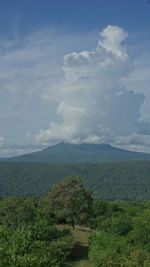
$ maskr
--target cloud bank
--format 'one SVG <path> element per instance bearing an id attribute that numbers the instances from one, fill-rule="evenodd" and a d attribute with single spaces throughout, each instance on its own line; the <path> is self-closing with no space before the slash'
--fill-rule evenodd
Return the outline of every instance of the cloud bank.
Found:
<path id="1" fill-rule="evenodd" d="M 55 86 L 56 93 L 53 96 L 57 103 L 57 114 L 60 119 L 60 123 L 51 122 L 48 129 L 42 129 L 35 135 L 36 142 L 44 145 L 48 145 L 57 142 L 63 141 L 73 143 L 108 143 L 125 148 L 138 150 L 145 147 L 150 146 L 150 136 L 141 131 L 143 124 L 141 113 L 141 108 L 145 100 L 145 95 L 131 85 L 131 79 L 135 70 L 135 66 L 128 56 L 125 41 L 128 35 L 123 29 L 117 26 L 109 26 L 100 33 L 100 39 L 95 49 L 91 50 L 84 50 L 80 52 L 73 52 L 65 55 L 63 65 L 63 72 L 64 76 L 61 82 Z M 44 96 L 49 98 L 51 94 L 50 90 L 50 95 Z M 150 129 L 148 122 L 148 129 Z"/>

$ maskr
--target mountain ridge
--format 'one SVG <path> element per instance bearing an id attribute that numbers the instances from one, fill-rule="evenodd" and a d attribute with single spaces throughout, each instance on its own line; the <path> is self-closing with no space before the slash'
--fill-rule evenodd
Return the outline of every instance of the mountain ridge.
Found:
<path id="1" fill-rule="evenodd" d="M 115 147 L 114 147 L 109 144 L 74 144 L 66 143 L 62 142 L 50 147 L 48 147 L 40 151 L 35 152 L 18 156 L 16 156 L 8 158 L 1 158 L 0 161 L 15 162 L 35 162 L 58 163 L 95 163 L 106 162 L 129 161 L 146 160 L 150 160 L 150 154 L 141 152 L 134 152 Z"/>

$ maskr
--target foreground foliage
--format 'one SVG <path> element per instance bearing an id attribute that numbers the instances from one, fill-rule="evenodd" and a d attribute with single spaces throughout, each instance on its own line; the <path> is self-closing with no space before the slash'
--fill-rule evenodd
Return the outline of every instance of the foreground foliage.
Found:
<path id="1" fill-rule="evenodd" d="M 78 248 L 80 253 L 82 248 L 81 244 L 77 246 L 77 240 L 73 238 L 78 235 L 72 236 L 71 232 L 74 233 L 78 230 L 71 231 L 62 224 L 68 223 L 71 225 L 78 224 L 78 229 L 91 232 L 89 239 L 89 252 L 86 242 L 86 255 L 89 255 L 89 259 L 92 265 L 96 267 L 110 267 L 150 267 L 150 202 L 127 202 L 123 201 L 107 202 L 103 200 L 93 200 L 90 193 L 84 187 L 80 178 L 74 178 L 68 177 L 50 189 L 47 195 L 41 199 L 16 197 L 0 199 L 0 267 L 56 267 L 65 266 L 66 262 L 73 262 L 73 251 Z M 55 226 L 59 223 L 60 227 Z M 85 262 L 89 260 L 84 258 Z"/>
<path id="2" fill-rule="evenodd" d="M 68 256 L 71 252 L 74 242 L 69 229 L 58 230 L 54 224 L 53 218 L 51 218 L 42 214 L 41 206 L 38 200 L 32 199 L 10 198 L 12 199 L 2 199 L 0 202 L 0 267 L 25 267 L 23 266 L 30 267 L 55 267 L 62 266 Z"/>
<path id="3" fill-rule="evenodd" d="M 92 225 L 97 228 L 97 231 L 92 235 L 90 239 L 89 250 L 89 257 L 91 261 L 97 267 L 102 266 L 107 267 L 111 266 L 118 267 L 150 267 L 150 203 L 127 203 L 123 202 L 109 203 L 101 201 L 96 201 L 95 205 L 94 203 L 95 217 L 92 221 Z M 97 208 L 101 206 L 104 208 Z"/>

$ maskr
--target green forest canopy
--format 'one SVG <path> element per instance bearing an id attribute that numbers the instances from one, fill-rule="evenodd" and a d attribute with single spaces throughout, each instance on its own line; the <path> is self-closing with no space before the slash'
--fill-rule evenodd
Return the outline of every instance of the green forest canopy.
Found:
<path id="1" fill-rule="evenodd" d="M 16 163 L 0 162 L 0 197 L 9 196 L 31 196 L 40 197 L 47 193 L 50 187 L 67 176 L 81 177 L 87 189 L 91 191 L 94 198 L 113 201 L 116 200 L 142 200 L 146 201 L 150 200 L 150 166 L 149 161 L 140 161 L 136 162 L 113 163 L 79 164 L 57 164 L 35 163 Z"/>

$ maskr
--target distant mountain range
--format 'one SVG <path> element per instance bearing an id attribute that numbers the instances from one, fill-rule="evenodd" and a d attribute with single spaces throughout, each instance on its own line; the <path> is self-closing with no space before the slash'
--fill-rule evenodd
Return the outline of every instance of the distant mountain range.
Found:
<path id="1" fill-rule="evenodd" d="M 146 160 L 150 160 L 150 154 L 138 152 L 133 152 L 117 148 L 114 147 L 108 144 L 78 144 L 58 143 L 60 144 L 50 147 L 49 147 L 41 151 L 36 152 L 24 155 L 12 157 L 10 158 L 0 159 L 0 161 L 23 162 L 35 162 L 56 163 L 93 163 L 108 162 L 129 161 Z"/>

